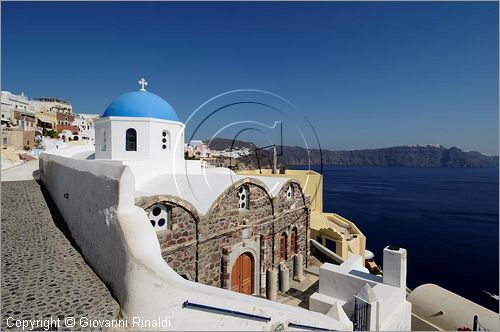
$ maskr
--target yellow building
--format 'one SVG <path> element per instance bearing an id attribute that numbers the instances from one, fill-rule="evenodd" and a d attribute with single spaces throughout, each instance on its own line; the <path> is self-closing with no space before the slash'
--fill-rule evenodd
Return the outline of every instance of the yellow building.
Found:
<path id="1" fill-rule="evenodd" d="M 35 140 L 35 133 L 33 130 L 29 131 L 23 131 L 22 129 L 4 128 L 2 130 L 2 140 L 1 142 L 2 148 L 7 147 L 12 147 L 16 150 L 20 150 L 26 147 L 30 149 L 34 148 Z"/>
<path id="2" fill-rule="evenodd" d="M 332 251 L 344 261 L 352 254 L 361 255 L 364 262 L 365 254 L 366 238 L 354 223 L 339 215 L 334 213 L 323 212 L 323 176 L 316 172 L 309 170 L 286 170 L 284 174 L 273 174 L 269 168 L 260 170 L 244 170 L 236 172 L 239 174 L 294 178 L 300 182 L 303 188 L 305 193 L 309 195 L 311 199 L 311 239 L 315 240 L 325 247 Z"/>
<path id="3" fill-rule="evenodd" d="M 37 126 L 44 128 L 48 130 L 56 130 L 56 126 L 59 124 L 64 124 L 59 121 L 58 123 L 58 113 L 68 114 L 72 114 L 72 107 L 70 103 L 64 100 L 57 98 L 52 98 L 42 97 L 40 98 L 33 98 L 31 104 L 35 111 Z"/>

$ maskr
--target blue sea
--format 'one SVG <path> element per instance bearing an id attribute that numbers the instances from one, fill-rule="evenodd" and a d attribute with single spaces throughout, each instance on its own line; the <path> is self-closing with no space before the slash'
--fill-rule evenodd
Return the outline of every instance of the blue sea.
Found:
<path id="1" fill-rule="evenodd" d="M 382 264 L 382 251 L 385 246 L 392 244 L 406 248 L 408 252 L 408 272 L 407 283 L 411 290 L 424 283 L 435 283 L 497 312 L 500 304 L 482 291 L 485 290 L 499 295 L 499 184 L 498 169 L 419 168 L 359 166 L 328 166 L 323 168 L 324 182 L 324 211 L 337 213 L 354 222 L 367 237 L 367 248 L 373 252 L 378 263 Z"/>

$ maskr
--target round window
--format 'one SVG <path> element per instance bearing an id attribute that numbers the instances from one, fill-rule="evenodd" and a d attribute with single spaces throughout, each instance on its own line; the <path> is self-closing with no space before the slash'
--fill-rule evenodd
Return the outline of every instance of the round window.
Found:
<path id="1" fill-rule="evenodd" d="M 156 229 L 160 230 L 164 229 L 168 226 L 169 218 L 169 208 L 164 204 L 159 203 L 152 206 L 149 212 L 148 213 L 148 217 L 152 226 Z"/>

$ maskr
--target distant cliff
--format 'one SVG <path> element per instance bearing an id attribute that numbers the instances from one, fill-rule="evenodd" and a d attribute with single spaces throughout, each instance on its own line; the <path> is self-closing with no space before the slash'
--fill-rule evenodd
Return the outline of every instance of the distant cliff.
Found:
<path id="1" fill-rule="evenodd" d="M 468 152 L 455 147 L 449 148 L 432 145 L 421 145 L 419 146 L 401 146 L 385 148 L 356 150 L 341 150 L 337 151 L 322 149 L 322 157 L 323 165 L 352 165 L 414 167 L 442 167 L 465 168 L 494 168 L 499 166 L 499 156 L 489 156 L 473 151 Z M 283 146 L 283 155 L 278 158 L 280 165 L 304 165 L 309 163 L 309 157 L 312 164 L 320 164 L 320 154 L 318 149 L 307 150 L 301 147 L 293 146 Z M 230 139 L 217 138 L 211 142 L 209 148 L 217 150 L 229 149 L 232 143 Z M 268 167 L 272 156 L 270 151 L 259 151 L 259 160 L 262 167 Z M 254 151 L 255 145 L 249 142 L 235 141 L 233 148 L 247 147 Z M 256 166 L 256 159 L 254 154 L 243 158 L 239 161 Z"/>
<path id="2" fill-rule="evenodd" d="M 362 165 L 385 166 L 416 167 L 445 167 L 468 168 L 485 168 L 498 167 L 498 156 L 487 156 L 477 152 L 467 152 L 455 147 L 449 148 L 426 145 L 427 146 L 402 146 L 386 148 L 357 150 L 344 150 L 338 151 L 326 150 L 322 150 L 323 165 Z M 299 147 L 283 147 L 283 157 L 280 159 L 286 164 L 295 165 L 307 163 L 307 150 Z M 319 150 L 310 150 L 311 164 L 319 164 L 321 160 Z"/>

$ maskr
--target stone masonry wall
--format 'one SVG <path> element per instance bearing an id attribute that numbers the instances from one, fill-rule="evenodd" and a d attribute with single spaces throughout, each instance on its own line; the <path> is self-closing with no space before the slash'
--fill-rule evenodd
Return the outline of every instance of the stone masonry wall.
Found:
<path id="1" fill-rule="evenodd" d="M 291 181 L 284 185 L 280 192 L 274 199 L 275 214 L 274 229 L 274 237 L 276 245 L 274 252 L 274 261 L 276 262 L 274 267 L 278 267 L 280 263 L 280 256 L 279 243 L 281 234 L 286 233 L 286 255 L 285 264 L 290 270 L 290 275 L 293 276 L 293 258 L 291 244 L 291 234 L 294 228 L 298 231 L 296 239 L 297 245 L 297 253 L 302 254 L 304 258 L 303 263 L 305 267 L 307 261 L 309 237 L 309 222 L 310 204 L 303 194 L 300 185 Z M 292 195 L 288 197 L 288 187 L 292 186 Z"/>
<path id="2" fill-rule="evenodd" d="M 230 289 L 232 265 L 234 258 L 246 251 L 245 246 L 252 246 L 251 253 L 254 257 L 254 262 L 259 264 L 254 280 L 260 287 L 256 291 L 265 295 L 265 274 L 267 269 L 280 267 L 280 235 L 286 232 L 286 265 L 290 270 L 290 277 L 293 277 L 293 258 L 290 237 L 292 230 L 297 229 L 297 252 L 304 256 L 304 265 L 306 265 L 309 252 L 309 224 L 310 202 L 308 197 L 303 194 L 300 185 L 292 180 L 285 184 L 278 195 L 273 199 L 263 184 L 257 180 L 246 178 L 230 187 L 218 197 L 206 215 L 199 216 L 194 208 L 187 202 L 172 196 L 153 196 L 141 199 L 136 204 L 148 211 L 154 204 L 163 203 L 171 207 L 171 229 L 159 231 L 157 233 L 164 259 L 177 273 L 188 278 L 208 285 Z M 248 195 L 247 208 L 240 208 L 240 196 L 238 189 L 244 185 Z"/>
<path id="3" fill-rule="evenodd" d="M 248 179 L 234 185 L 219 197 L 214 204 L 212 210 L 202 217 L 198 226 L 198 282 L 219 287 L 229 287 L 231 267 L 226 266 L 223 272 L 222 265 L 224 248 L 229 251 L 232 246 L 246 239 L 262 235 L 267 235 L 272 233 L 273 210 L 272 199 L 265 188 Z M 242 185 L 246 186 L 248 197 L 248 208 L 240 209 L 238 189 Z M 266 255 L 271 258 L 271 251 Z M 260 264 L 269 265 L 268 261 Z"/>
<path id="4" fill-rule="evenodd" d="M 157 235 L 160 245 L 162 256 L 167 263 L 180 275 L 190 280 L 196 281 L 197 272 L 196 269 L 197 239 L 196 228 L 196 218 L 192 211 L 190 211 L 190 206 L 186 206 L 182 200 L 171 196 L 167 197 L 155 196 L 157 197 L 151 197 L 141 205 L 148 214 L 151 208 L 156 204 L 161 203 L 171 208 L 171 223 L 168 229 L 157 231 Z"/>

